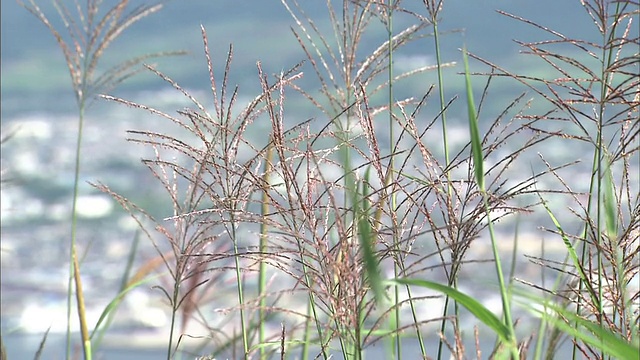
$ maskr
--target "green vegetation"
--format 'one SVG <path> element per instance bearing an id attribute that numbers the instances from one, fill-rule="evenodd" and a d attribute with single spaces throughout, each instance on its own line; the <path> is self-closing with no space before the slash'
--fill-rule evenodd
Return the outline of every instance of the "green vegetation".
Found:
<path id="1" fill-rule="evenodd" d="M 415 341 L 423 358 L 465 358 L 481 353 L 498 359 L 555 358 L 563 341 L 569 341 L 574 358 L 637 359 L 640 351 L 640 289 L 637 285 L 640 256 L 640 188 L 638 184 L 640 80 L 638 73 L 638 40 L 630 29 L 638 23 L 639 6 L 631 1 L 582 1 L 602 37 L 599 42 L 583 42 L 517 16 L 502 14 L 543 31 L 540 41 L 519 43 L 535 66 L 514 71 L 465 50 L 474 44 L 461 44 L 460 59 L 441 59 L 440 47 L 445 38 L 437 28 L 446 14 L 447 1 L 425 0 L 421 9 L 404 9 L 402 1 L 327 1 L 330 24 L 321 26 L 297 0 L 281 0 L 292 19 L 292 38 L 306 54 L 305 61 L 273 75 L 257 63 L 259 95 L 241 103 L 242 90 L 230 83 L 235 50 L 230 46 L 225 60 L 210 51 L 207 28 L 201 27 L 210 97 L 198 99 L 167 74 L 152 65 L 138 66 L 151 58 L 174 53 L 140 56 L 98 75 L 96 65 L 116 36 L 125 36 L 128 26 L 161 9 L 161 4 L 142 5 L 130 11 L 126 0 L 104 10 L 98 0 L 90 0 L 75 13 L 57 1 L 69 37 L 55 28 L 33 0 L 23 5 L 52 31 L 67 61 L 78 106 L 78 131 L 69 260 L 68 323 L 75 302 L 85 360 L 95 354 L 119 304 L 133 289 L 153 286 L 163 298 L 171 315 L 166 347 L 166 359 L 181 357 L 188 337 L 200 337 L 202 358 L 327 358 L 363 359 L 374 344 L 384 344 L 387 359 L 408 358 L 407 341 Z M 97 98 L 152 114 L 176 126 L 176 133 L 130 130 L 129 140 L 152 149 L 154 156 L 143 160 L 170 203 L 172 213 L 158 220 L 157 209 L 146 209 L 99 182 L 93 186 L 115 198 L 140 226 L 140 239 L 136 238 L 124 268 L 121 289 L 104 311 L 92 334 L 85 313 L 81 263 L 77 254 L 75 202 L 77 198 L 84 116 L 91 101 Z M 563 261 L 526 253 L 542 275 L 541 283 L 516 278 L 513 269 L 506 271 L 506 258 L 522 261 L 516 252 L 519 234 L 499 234 L 500 220 L 533 213 L 547 214 L 550 220 L 546 241 L 560 241 L 567 251 Z M 192 104 L 172 114 L 105 93 L 145 68 Z M 399 73 L 391 65 L 404 46 L 414 41 L 435 56 L 434 64 Z M 500 300 L 499 314 L 466 292 L 464 276 L 484 272 L 475 282 L 491 281 Z M 590 178 L 572 177 L 572 169 L 582 166 L 569 156 L 569 163 L 557 163 L 554 152 L 577 148 L 588 150 Z M 306 100 L 322 115 L 296 124 L 289 120 L 287 104 L 295 98 Z M 447 116 L 454 109 L 468 115 L 468 141 L 454 136 Z M 437 84 L 423 83 L 423 91 L 398 100 L 398 89 L 432 71 Z M 492 97 L 493 83 L 500 79 L 522 85 L 532 95 L 500 93 L 499 100 Z M 158 256 L 133 269 L 138 241 L 150 241 Z M 468 336 L 461 321 L 471 317 L 487 331 Z M 360 51 L 363 40 L 379 44 L 372 53 Z M 564 223 L 558 212 L 576 217 L 571 227 Z M 215 320 L 209 314 L 223 302 L 226 307 Z M 71 358 L 72 335 L 69 327 L 66 359 Z M 491 348 L 480 348 L 481 339 L 496 340 Z M 508 240 L 513 255 L 501 251 Z M 429 348 L 424 340 L 428 338 L 440 346 Z M 491 250 L 489 256 L 477 256 L 483 248 Z M 461 92 L 447 99 L 452 88 Z M 464 348 L 471 339 L 477 348 Z M 190 333 L 196 324 L 202 333 Z"/>

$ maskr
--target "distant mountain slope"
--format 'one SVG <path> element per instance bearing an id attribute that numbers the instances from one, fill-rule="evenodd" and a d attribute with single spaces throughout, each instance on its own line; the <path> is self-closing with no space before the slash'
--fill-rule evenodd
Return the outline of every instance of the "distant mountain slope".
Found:
<path id="1" fill-rule="evenodd" d="M 200 24 L 204 24 L 208 31 L 212 48 L 217 54 L 226 53 L 229 43 L 234 43 L 236 54 L 234 64 L 236 82 L 243 83 L 242 77 L 255 76 L 255 61 L 261 60 L 267 69 L 278 71 L 294 64 L 304 57 L 290 31 L 295 24 L 279 0 L 218 0 L 169 1 L 165 9 L 135 24 L 115 43 L 104 59 L 106 65 L 134 56 L 150 52 L 184 49 L 193 52 L 189 57 L 163 60 L 162 64 L 185 85 L 199 86 L 206 68 L 201 56 Z M 443 38 L 443 59 L 456 61 L 459 57 L 458 49 L 465 43 L 471 51 L 491 59 L 507 61 L 516 55 L 517 47 L 511 40 L 515 37 L 522 39 L 550 39 L 550 35 L 498 14 L 493 10 L 500 9 L 529 18 L 562 32 L 588 38 L 596 35 L 588 21 L 576 21 L 587 16 L 577 0 L 552 0 L 530 1 L 485 0 L 471 1 L 445 0 L 440 30 L 467 29 L 464 33 L 447 34 Z M 52 94 L 60 102 L 60 93 L 68 91 L 68 77 L 61 53 L 45 27 L 13 0 L 2 1 L 1 46 L 3 115 L 16 111 L 22 106 L 35 110 L 43 110 L 61 104 L 50 102 Z M 318 1 L 300 1 L 319 24 L 326 23 L 326 2 Z M 126 83 L 129 89 L 136 90 L 157 86 L 157 79 L 147 76 Z M 408 49 L 413 53 L 432 55 L 433 43 L 429 38 L 416 43 Z M 53 21 L 58 16 L 49 0 L 37 1 Z M 405 1 L 405 5 L 424 15 L 421 2 Z M 399 29 L 411 19 L 398 17 L 395 27 Z M 373 48 L 379 44 L 377 40 L 369 45 Z M 114 1 L 105 1 L 107 6 Z"/>

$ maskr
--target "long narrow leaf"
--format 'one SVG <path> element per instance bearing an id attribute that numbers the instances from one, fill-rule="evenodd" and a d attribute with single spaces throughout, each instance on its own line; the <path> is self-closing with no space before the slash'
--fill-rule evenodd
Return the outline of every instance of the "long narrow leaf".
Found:
<path id="1" fill-rule="evenodd" d="M 519 299 L 519 304 L 534 314 L 542 318 L 565 333 L 603 351 L 607 355 L 613 358 L 620 359 L 639 359 L 640 347 L 636 344 L 632 344 L 621 338 L 610 330 L 596 323 L 577 315 L 570 310 L 559 306 L 552 303 L 547 300 L 525 295 L 523 299 Z M 554 313 L 561 315 L 556 317 Z M 542 309 L 538 305 L 542 305 Z"/>
<path id="2" fill-rule="evenodd" d="M 111 312 L 115 310 L 122 300 L 127 293 L 132 290 L 143 284 L 148 282 L 160 276 L 157 276 L 145 279 L 133 283 L 125 288 L 116 295 L 104 309 L 99 318 L 89 339 L 93 339 L 103 322 Z"/>
<path id="3" fill-rule="evenodd" d="M 475 176 L 480 189 L 485 191 L 484 178 L 482 145 L 477 122 L 477 118 L 473 96 L 466 48 L 463 48 L 463 54 L 465 73 L 468 117 L 471 139 Z"/>
<path id="4" fill-rule="evenodd" d="M 393 284 L 414 285 L 438 291 L 452 298 L 474 315 L 479 320 L 493 330 L 499 337 L 502 342 L 506 343 L 510 343 L 510 331 L 500 319 L 478 301 L 468 295 L 463 293 L 452 287 L 425 280 L 402 278 L 389 280 L 388 283 Z"/>
<path id="5" fill-rule="evenodd" d="M 603 181 L 604 189 L 603 199 L 605 212 L 605 219 L 607 234 L 611 240 L 615 239 L 617 236 L 617 231 L 616 200 L 614 191 L 613 178 L 611 167 L 611 161 L 607 158 L 605 165 L 605 169 Z"/>
<path id="6" fill-rule="evenodd" d="M 362 181 L 362 199 L 354 204 L 354 208 L 359 209 L 356 215 L 358 222 L 358 233 L 364 262 L 369 285 L 373 291 L 377 303 L 381 302 L 383 298 L 383 288 L 377 259 L 374 248 L 375 236 L 371 225 L 369 219 L 370 204 L 368 200 L 368 192 L 370 172 L 370 168 L 367 168 L 365 175 L 364 181 Z"/>
<path id="7" fill-rule="evenodd" d="M 590 283 L 589 279 L 586 274 L 581 261 L 579 259 L 576 251 L 574 246 L 563 229 L 560 223 L 546 203 L 542 197 L 540 197 L 543 206 L 547 212 L 559 233 L 561 234 L 562 239 L 569 254 L 569 256 L 573 264 L 578 270 L 579 275 L 581 280 L 586 286 L 592 299 L 597 304 L 597 297 L 593 288 Z"/>

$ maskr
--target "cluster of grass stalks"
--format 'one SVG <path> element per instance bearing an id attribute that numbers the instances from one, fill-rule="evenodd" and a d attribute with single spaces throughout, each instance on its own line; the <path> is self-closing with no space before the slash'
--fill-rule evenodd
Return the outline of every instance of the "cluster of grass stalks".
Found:
<path id="1" fill-rule="evenodd" d="M 193 104 L 174 115 L 107 94 L 99 97 L 148 112 L 176 125 L 176 134 L 131 129 L 128 140 L 152 149 L 155 157 L 142 160 L 172 202 L 172 212 L 160 220 L 100 182 L 93 185 L 114 197 L 129 212 L 156 249 L 165 274 L 156 288 L 164 295 L 171 315 L 166 358 L 179 355 L 187 337 L 200 337 L 203 358 L 329 358 L 338 354 L 347 359 L 360 359 L 374 346 L 385 348 L 384 359 L 486 356 L 501 358 L 554 358 L 563 342 L 570 342 L 574 358 L 637 358 L 640 338 L 638 277 L 640 241 L 640 201 L 638 181 L 640 81 L 638 75 L 638 4 L 631 1 L 582 1 L 582 6 L 601 36 L 601 42 L 582 41 L 512 14 L 502 14 L 543 31 L 546 40 L 521 44 L 525 56 L 533 56 L 550 67 L 549 76 L 512 72 L 501 65 L 462 50 L 465 93 L 446 99 L 444 68 L 457 65 L 441 60 L 439 23 L 446 14 L 447 2 L 424 0 L 423 7 L 406 9 L 401 1 L 327 1 L 330 28 L 327 33 L 295 0 L 281 0 L 293 20 L 292 33 L 306 56 L 305 61 L 273 76 L 258 63 L 255 74 L 262 91 L 246 104 L 239 104 L 240 89 L 229 84 L 234 50 L 230 47 L 220 72 L 216 54 L 211 54 L 205 27 L 201 30 L 212 93 L 206 100 L 196 98 L 156 66 L 144 65 Z M 124 16 L 125 0 L 97 19 L 99 2 L 89 1 L 77 25 L 64 6 L 57 2 L 74 44 L 67 43 L 33 2 L 25 6 L 52 30 L 67 59 L 79 108 L 77 183 L 84 110 L 89 99 L 132 74 L 130 69 L 147 58 L 134 59 L 96 79 L 94 72 L 104 50 L 129 24 L 156 10 L 158 5 L 143 6 Z M 554 226 L 546 240 L 563 242 L 567 256 L 560 261 L 531 253 L 529 260 L 541 266 L 542 280 L 517 279 L 514 272 L 517 253 L 514 247 L 510 271 L 505 270 L 498 242 L 512 241 L 497 233 L 499 219 L 546 213 Z M 496 315 L 464 291 L 465 275 L 484 268 L 483 262 L 494 264 L 495 293 L 500 295 L 501 314 Z M 394 73 L 393 57 L 412 41 L 436 55 L 436 64 L 404 73 Z M 81 275 L 72 234 L 69 294 L 76 293 L 85 358 L 91 358 L 93 341 L 83 317 Z M 529 90 L 507 100 L 501 113 L 485 115 L 493 80 L 506 77 Z M 578 159 L 558 164 L 549 150 L 558 144 L 590 152 L 589 177 L 575 178 Z M 461 108 L 468 115 L 469 141 L 461 146 L 452 145 L 446 113 Z M 130 289 L 158 279 L 148 277 L 154 264 L 148 262 L 135 275 L 125 274 L 122 290 L 105 311 L 105 319 Z M 396 99 L 398 85 L 429 72 L 438 80 L 410 98 Z M 293 97 L 306 99 L 320 115 L 303 122 L 290 120 L 287 105 Z M 467 336 L 462 321 L 472 315 L 485 333 Z M 467 57 L 487 66 L 486 72 L 470 72 Z M 313 77 L 321 87 L 314 91 L 302 86 L 302 77 Z M 520 159 L 537 150 L 541 153 L 536 166 Z M 412 19 L 406 28 L 395 28 L 393 19 Z M 491 247 L 490 257 L 478 257 L 475 248 Z M 515 327 L 528 319 L 536 322 L 536 329 Z M 569 206 L 555 209 L 549 201 L 560 198 Z M 576 217 L 571 226 L 561 223 L 571 216 L 557 217 L 559 211 Z M 436 305 L 439 315 L 425 317 L 425 309 Z M 379 44 L 370 51 L 362 51 L 364 42 Z M 488 338 L 497 340 L 491 348 L 480 347 Z M 480 94 L 471 82 L 483 83 Z M 269 137 L 254 134 L 268 128 Z M 475 339 L 475 349 L 464 347 Z M 95 329 L 104 329 L 103 317 Z"/>
<path id="2" fill-rule="evenodd" d="M 75 292 L 78 319 L 80 325 L 84 357 L 90 360 L 92 352 L 92 339 L 99 327 L 94 328 L 94 333 L 90 337 L 86 316 L 79 259 L 77 252 L 77 225 L 78 219 L 76 207 L 79 193 L 82 140 L 86 110 L 101 92 L 109 91 L 141 70 L 138 65 L 157 57 L 179 54 L 175 52 L 149 54 L 127 60 L 116 66 L 100 72 L 100 60 L 111 44 L 129 27 L 141 19 L 162 9 L 162 3 L 141 5 L 131 9 L 127 0 L 119 1 L 105 11 L 100 0 L 89 0 L 83 5 L 76 1 L 71 8 L 62 1 L 53 1 L 65 31 L 58 30 L 34 0 L 28 2 L 18 1 L 24 8 L 36 17 L 48 28 L 60 47 L 67 63 L 78 112 L 78 126 L 75 156 L 75 166 L 71 217 L 70 254 L 70 262 L 67 306 L 67 359 L 71 352 L 72 296 Z"/>

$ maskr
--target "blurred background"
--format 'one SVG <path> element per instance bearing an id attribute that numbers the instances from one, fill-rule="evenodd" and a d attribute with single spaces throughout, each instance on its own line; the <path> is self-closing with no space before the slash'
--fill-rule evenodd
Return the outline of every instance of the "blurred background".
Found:
<path id="1" fill-rule="evenodd" d="M 77 128 L 76 105 L 63 55 L 47 28 L 15 1 L 1 1 L 1 136 L 12 134 L 11 140 L 2 145 L 1 242 L 1 327 L 10 359 L 32 358 L 44 333 L 50 327 L 51 334 L 45 348 L 45 359 L 62 358 L 66 315 L 66 295 L 74 155 Z M 260 92 L 255 62 L 260 61 L 267 74 L 276 74 L 298 63 L 306 57 L 289 29 L 296 25 L 279 0 L 189 0 L 167 2 L 165 8 L 133 25 L 106 52 L 101 65 L 103 69 L 135 56 L 159 51 L 186 50 L 188 55 L 154 60 L 156 67 L 202 99 L 208 99 L 208 74 L 203 52 L 200 24 L 206 28 L 216 70 L 222 71 L 230 43 L 235 47 L 230 83 L 239 85 L 241 98 L 250 99 Z M 115 294 L 136 227 L 127 214 L 108 196 L 91 187 L 87 182 L 103 182 L 161 218 L 171 215 L 167 199 L 140 161 L 146 150 L 125 141 L 127 129 L 169 131 L 168 122 L 122 105 L 96 100 L 88 110 L 83 148 L 82 185 L 78 208 L 80 218 L 78 239 L 84 258 L 83 271 L 90 316 L 94 319 Z M 496 8 L 520 15 L 572 36 L 595 40 L 598 36 L 578 1 L 481 0 L 477 1 L 445 0 L 440 28 L 443 33 L 443 61 L 461 62 L 460 48 L 465 44 L 469 51 L 515 71 L 537 71 L 536 65 L 518 54 L 519 48 L 512 40 L 550 39 L 547 33 L 495 13 Z M 148 359 L 162 357 L 166 337 L 155 331 L 167 327 L 167 316 L 147 291 L 136 291 L 125 302 L 119 314 L 125 320 L 113 325 L 114 340 L 107 342 L 103 357 L 109 359 Z M 190 104 L 167 84 L 150 72 L 144 72 L 119 86 L 112 94 L 173 113 Z M 434 63 L 433 39 L 423 38 L 410 44 L 395 55 L 395 68 L 406 70 Z M 435 72 L 417 76 L 398 92 L 398 97 L 421 94 L 436 81 Z M 512 83 L 497 83 L 487 111 L 497 113 L 510 99 L 499 100 L 502 95 L 512 95 L 523 90 Z M 322 28 L 330 30 L 325 1 L 302 1 L 304 8 Z M 289 103 L 291 124 L 319 115 L 309 104 Z M 377 25 L 369 36 L 372 40 L 363 44 L 363 54 L 376 48 L 384 39 L 383 28 Z M 51 1 L 41 0 L 36 2 L 57 26 L 61 25 Z M 453 109 L 451 115 L 454 132 L 457 125 L 465 135 L 464 109 Z M 305 66 L 303 84 L 311 89 L 318 89 L 311 68 Z M 141 246 L 138 262 L 153 258 L 155 250 L 148 244 Z M 448 97 L 461 92 L 462 79 L 448 81 Z M 398 30 L 407 26 L 414 20 L 400 16 L 394 25 Z M 420 13 L 421 1 L 407 1 L 405 5 Z M 447 71 L 452 75 L 463 70 L 458 66 Z"/>

